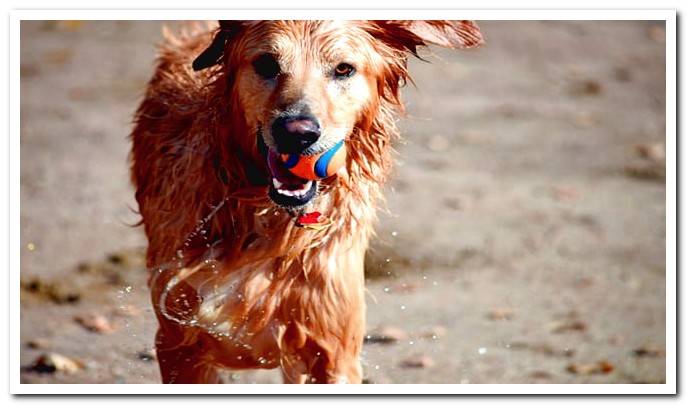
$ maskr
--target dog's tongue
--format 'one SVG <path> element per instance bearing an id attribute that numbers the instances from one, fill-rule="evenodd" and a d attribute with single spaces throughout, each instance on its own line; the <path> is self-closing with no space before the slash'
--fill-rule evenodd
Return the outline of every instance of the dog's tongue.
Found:
<path id="1" fill-rule="evenodd" d="M 268 152 L 268 160 L 267 158 L 268 167 L 273 177 L 282 183 L 288 186 L 294 186 L 299 187 L 307 183 L 309 181 L 296 176 L 286 169 L 278 154 L 270 149 Z"/>

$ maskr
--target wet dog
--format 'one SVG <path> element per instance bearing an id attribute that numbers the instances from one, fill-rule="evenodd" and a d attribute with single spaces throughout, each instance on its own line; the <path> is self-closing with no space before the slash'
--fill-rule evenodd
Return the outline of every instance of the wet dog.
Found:
<path id="1" fill-rule="evenodd" d="M 400 89 L 408 80 L 407 59 L 428 43 L 462 50 L 479 45 L 483 40 L 477 25 L 470 21 L 221 21 L 218 29 L 195 29 L 177 36 L 166 32 L 157 67 L 136 115 L 132 139 L 132 178 L 148 242 L 147 260 L 152 301 L 159 323 L 155 346 L 164 383 L 219 383 L 221 369 L 281 368 L 285 383 L 361 383 L 360 354 L 365 330 L 364 257 L 373 229 L 382 188 L 393 164 L 391 144 L 398 135 L 394 120 L 402 108 Z M 318 180 L 300 178 L 286 169 L 280 155 L 316 155 L 342 142 L 347 152 L 344 167 L 334 175 Z"/>

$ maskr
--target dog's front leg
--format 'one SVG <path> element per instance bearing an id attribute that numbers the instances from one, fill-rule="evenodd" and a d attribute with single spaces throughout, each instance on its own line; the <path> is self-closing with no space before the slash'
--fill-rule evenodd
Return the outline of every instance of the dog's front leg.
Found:
<path id="1" fill-rule="evenodd" d="M 281 365 L 284 383 L 306 384 L 358 384 L 362 382 L 362 369 L 358 352 L 345 353 L 337 350 L 338 354 L 329 353 L 310 339 L 305 346 L 291 354 L 283 355 Z"/>
<path id="2" fill-rule="evenodd" d="M 302 373 L 302 367 L 306 366 L 305 363 L 296 366 L 292 365 L 286 366 L 282 366 L 282 374 L 284 383 L 289 384 L 358 384 L 362 382 L 362 369 L 359 361 L 353 360 L 339 368 L 333 369 L 325 363 L 315 365 L 309 374 Z"/>
<path id="3" fill-rule="evenodd" d="M 334 361 L 323 362 L 320 366 L 315 366 L 312 371 L 311 378 L 311 383 L 344 384 L 358 384 L 362 383 L 362 367 L 359 360 L 358 355 L 344 358 L 339 358 Z"/>
<path id="4" fill-rule="evenodd" d="M 281 370 L 282 372 L 283 382 L 286 384 L 306 384 L 308 376 L 300 371 L 301 367 L 286 366 L 282 366 Z"/>
<path id="5" fill-rule="evenodd" d="M 219 377 L 218 370 L 215 366 L 206 359 L 207 352 L 202 339 L 197 339 L 193 343 L 181 345 L 179 336 L 170 336 L 170 331 L 166 332 L 159 328 L 156 338 L 156 351 L 162 379 L 163 383 L 168 384 L 213 384 L 221 382 Z"/>

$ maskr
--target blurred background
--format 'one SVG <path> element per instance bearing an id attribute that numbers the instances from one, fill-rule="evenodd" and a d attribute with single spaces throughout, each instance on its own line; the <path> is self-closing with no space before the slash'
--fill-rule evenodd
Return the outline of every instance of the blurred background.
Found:
<path id="1" fill-rule="evenodd" d="M 367 257 L 369 334 L 364 348 L 364 370 L 367 383 L 665 383 L 665 27 L 663 22 L 621 21 L 480 21 L 488 45 L 467 52 L 432 49 L 431 64 L 411 59 L 410 68 L 417 86 L 404 89 L 408 112 L 401 124 L 404 136 L 395 175 L 387 190 L 388 208 L 378 227 L 379 236 Z M 141 21 L 24 21 L 21 25 L 21 377 L 24 383 L 159 383 L 153 343 L 156 322 L 149 303 L 143 259 L 145 244 L 129 179 L 127 159 L 132 116 L 151 76 L 162 23 Z M 227 372 L 227 383 L 281 382 L 277 371 Z"/>

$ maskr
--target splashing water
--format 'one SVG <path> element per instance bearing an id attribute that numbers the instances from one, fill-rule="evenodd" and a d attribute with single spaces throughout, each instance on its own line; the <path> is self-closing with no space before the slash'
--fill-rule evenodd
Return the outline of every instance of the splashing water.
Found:
<path id="1" fill-rule="evenodd" d="M 176 251 L 176 257 L 170 261 L 176 265 L 163 266 L 154 271 L 152 283 L 161 275 L 171 269 L 178 271 L 166 283 L 157 303 L 160 313 L 167 319 L 184 326 L 200 327 L 220 340 L 227 338 L 235 340 L 236 331 L 227 322 L 219 324 L 215 322 L 210 323 L 202 321 L 202 314 L 192 312 L 191 304 L 185 294 L 180 294 L 178 299 L 173 303 L 181 309 L 170 311 L 167 304 L 167 300 L 170 294 L 181 282 L 186 281 L 199 272 L 209 270 L 215 275 L 219 274 L 218 265 L 213 248 L 222 240 L 215 241 L 211 245 L 208 240 L 208 231 L 206 227 L 228 200 L 226 196 L 220 203 L 216 205 L 208 215 L 201 220 L 191 233 L 187 235 L 182 248 Z M 197 292 L 206 289 L 205 283 L 202 283 L 195 288 L 197 293 L 195 299 L 203 301 L 203 305 L 208 304 L 210 308 L 217 309 L 224 305 L 234 286 L 224 286 L 225 290 L 220 290 L 218 285 L 211 286 L 211 292 L 203 294 Z M 206 245 L 209 249 L 201 263 L 191 268 L 184 268 L 185 249 L 191 245 L 191 241 L 200 236 L 206 241 Z M 250 349 L 249 345 L 238 342 L 237 344 Z"/>

